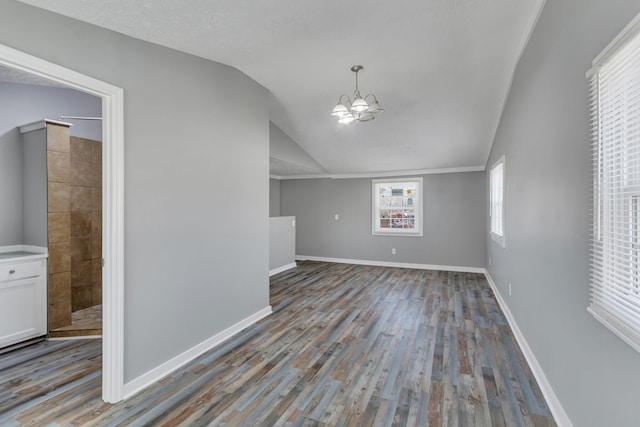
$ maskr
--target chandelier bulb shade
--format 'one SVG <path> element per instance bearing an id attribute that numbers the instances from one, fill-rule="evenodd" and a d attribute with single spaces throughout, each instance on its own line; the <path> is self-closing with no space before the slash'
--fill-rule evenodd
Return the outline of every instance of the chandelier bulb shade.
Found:
<path id="1" fill-rule="evenodd" d="M 338 123 L 345 124 L 353 122 L 365 122 L 375 119 L 375 115 L 383 112 L 384 110 L 374 94 L 368 94 L 364 97 L 361 96 L 358 85 L 358 72 L 365 68 L 359 65 L 351 66 L 351 71 L 355 73 L 355 79 L 356 83 L 353 97 L 353 101 L 346 95 L 341 95 L 338 100 L 337 104 L 332 111 L 331 115 L 337 117 Z"/>

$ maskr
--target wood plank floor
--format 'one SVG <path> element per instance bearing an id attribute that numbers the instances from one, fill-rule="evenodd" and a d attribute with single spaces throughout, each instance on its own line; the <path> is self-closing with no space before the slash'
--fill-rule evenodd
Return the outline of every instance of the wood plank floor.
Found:
<path id="1" fill-rule="evenodd" d="M 483 275 L 475 274 L 308 262 L 271 278 L 271 301 L 274 313 L 132 398 L 115 406 L 100 401 L 100 341 L 46 342 L 0 357 L 0 425 L 141 426 L 201 426 L 205 425 L 246 426 L 551 426 L 556 424 Z"/>

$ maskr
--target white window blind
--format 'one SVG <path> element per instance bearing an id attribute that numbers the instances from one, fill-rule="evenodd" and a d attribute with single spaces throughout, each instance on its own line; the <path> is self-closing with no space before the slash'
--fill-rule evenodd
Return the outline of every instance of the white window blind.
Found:
<path id="1" fill-rule="evenodd" d="M 504 247 L 505 245 L 504 220 L 504 180 L 505 156 L 502 156 L 492 167 L 490 171 L 490 230 L 492 239 Z"/>
<path id="2" fill-rule="evenodd" d="M 591 268 L 591 290 L 589 311 L 596 318 L 634 348 L 640 352 L 640 34 L 637 18 L 594 62 L 594 66 L 588 75 L 590 79 L 593 171 L 593 202 Z"/>

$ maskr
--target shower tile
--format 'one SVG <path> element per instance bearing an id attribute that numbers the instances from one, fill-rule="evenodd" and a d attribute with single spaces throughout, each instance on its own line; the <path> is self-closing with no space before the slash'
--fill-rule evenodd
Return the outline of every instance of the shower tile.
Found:
<path id="1" fill-rule="evenodd" d="M 91 233 L 94 236 L 103 234 L 102 233 L 102 212 L 98 211 L 94 211 L 93 213 L 92 211 L 92 223 L 91 221 L 92 226 Z"/>
<path id="2" fill-rule="evenodd" d="M 48 239 L 49 243 L 53 243 L 68 242 L 70 239 L 70 213 L 48 213 Z"/>
<path id="3" fill-rule="evenodd" d="M 64 243 L 59 243 L 49 244 L 48 249 L 49 253 L 48 262 L 48 267 L 49 273 L 55 273 L 66 272 L 70 271 L 71 267 L 70 256 L 70 245 L 69 241 Z"/>
<path id="4" fill-rule="evenodd" d="M 78 212 L 82 211 L 87 212 L 92 210 L 92 191 L 91 187 L 87 187 L 77 186 L 72 185 L 70 188 L 70 192 L 71 198 L 70 208 L 72 212 Z"/>
<path id="5" fill-rule="evenodd" d="M 95 188 L 92 188 L 92 205 L 91 210 L 96 211 L 102 211 L 102 189 L 97 187 L 93 187 Z"/>
<path id="6" fill-rule="evenodd" d="M 76 137 L 72 136 L 70 139 L 70 145 L 71 161 L 74 162 L 78 161 L 83 162 L 92 162 L 92 141 L 84 138 Z"/>
<path id="7" fill-rule="evenodd" d="M 47 150 L 52 151 L 62 152 L 69 153 L 70 149 L 69 139 L 70 131 L 69 126 L 64 126 L 52 124 L 48 123 L 47 126 Z"/>
<path id="8" fill-rule="evenodd" d="M 92 267 L 90 259 L 85 261 L 71 262 L 71 289 L 75 288 L 79 286 L 85 286 L 91 284 L 92 274 Z"/>
<path id="9" fill-rule="evenodd" d="M 67 272 L 52 274 L 49 275 L 48 286 L 49 304 L 62 305 L 66 303 L 70 303 L 71 297 L 71 274 L 68 270 Z"/>
<path id="10" fill-rule="evenodd" d="M 70 157 L 69 153 L 58 152 L 54 151 L 47 151 L 47 162 L 48 182 L 70 182 Z"/>
<path id="11" fill-rule="evenodd" d="M 71 294 L 69 300 L 69 301 L 62 304 L 50 304 L 49 307 L 48 318 L 49 316 L 49 329 L 51 330 L 66 326 L 71 325 L 72 318 L 71 313 Z"/>
<path id="12" fill-rule="evenodd" d="M 102 286 L 100 285 L 92 285 L 91 288 L 91 295 L 92 293 L 91 301 L 92 305 L 102 304 Z"/>
<path id="13" fill-rule="evenodd" d="M 71 262 L 78 261 L 87 260 L 91 259 L 91 237 L 77 237 L 71 238 Z"/>
<path id="14" fill-rule="evenodd" d="M 100 141 L 92 140 L 92 162 L 95 163 L 102 163 L 102 142 Z"/>
<path id="15" fill-rule="evenodd" d="M 69 212 L 70 208 L 70 187 L 68 183 L 48 182 L 48 212 Z"/>
<path id="16" fill-rule="evenodd" d="M 71 237 L 76 237 L 87 236 L 91 235 L 92 229 L 92 212 L 71 212 L 70 216 L 71 220 Z"/>
<path id="17" fill-rule="evenodd" d="M 91 286 L 81 286 L 73 289 L 72 298 L 71 311 L 75 311 L 83 309 L 91 306 L 92 291 Z"/>
<path id="18" fill-rule="evenodd" d="M 70 176 L 71 184 L 79 186 L 92 186 L 92 170 L 91 163 L 87 162 L 76 161 L 72 161 L 70 164 L 71 171 Z"/>
<path id="19" fill-rule="evenodd" d="M 94 284 L 101 284 L 102 282 L 102 275 L 101 258 L 95 258 L 91 260 L 91 283 Z"/>
<path id="20" fill-rule="evenodd" d="M 102 164 L 100 163 L 92 163 L 92 184 L 90 184 L 94 187 L 101 187 L 102 185 Z"/>
<path id="21" fill-rule="evenodd" d="M 94 235 L 96 236 L 92 236 L 91 251 L 91 258 L 97 260 L 101 260 L 102 256 L 102 236 L 100 235 Z"/>

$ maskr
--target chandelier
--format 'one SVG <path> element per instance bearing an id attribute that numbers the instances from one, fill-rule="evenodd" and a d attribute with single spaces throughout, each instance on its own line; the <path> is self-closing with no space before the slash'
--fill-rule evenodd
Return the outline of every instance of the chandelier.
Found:
<path id="1" fill-rule="evenodd" d="M 376 96 L 372 94 L 368 94 L 363 98 L 359 92 L 358 83 L 358 72 L 363 70 L 363 66 L 359 65 L 351 66 L 351 71 L 355 73 L 355 82 L 356 82 L 353 101 L 348 96 L 344 94 L 340 96 L 337 104 L 330 115 L 338 117 L 338 123 L 364 122 L 369 121 L 374 119 L 376 114 L 384 112 L 384 110 L 377 100 Z"/>

